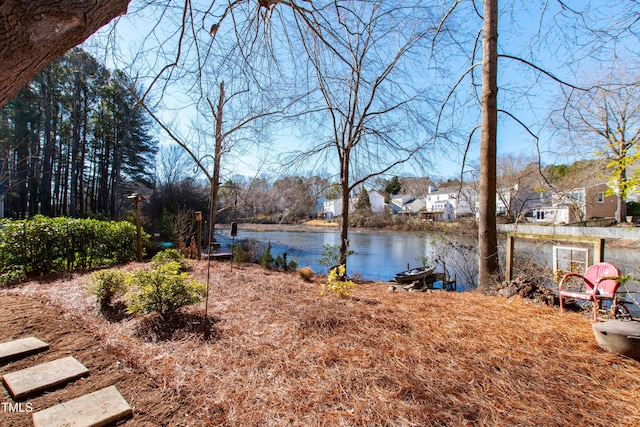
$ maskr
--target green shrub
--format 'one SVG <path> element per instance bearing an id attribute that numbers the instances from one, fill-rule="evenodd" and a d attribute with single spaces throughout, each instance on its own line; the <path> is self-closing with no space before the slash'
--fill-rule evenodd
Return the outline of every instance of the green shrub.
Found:
<path id="1" fill-rule="evenodd" d="M 130 278 L 131 293 L 128 308 L 129 313 L 145 313 L 158 312 L 165 320 L 182 307 L 199 302 L 206 294 L 206 287 L 199 282 L 191 279 L 188 273 L 180 271 L 181 267 L 178 262 L 170 261 L 157 267 L 153 270 L 136 272 Z"/>
<path id="2" fill-rule="evenodd" d="M 297 261 L 293 260 L 289 262 L 287 260 L 287 254 L 285 253 L 274 258 L 271 253 L 271 246 L 270 242 L 269 242 L 264 253 L 259 260 L 259 264 L 263 267 L 269 269 L 276 269 L 284 271 L 292 271 L 296 269 L 298 265 Z"/>
<path id="3" fill-rule="evenodd" d="M 262 256 L 260 257 L 259 264 L 263 267 L 269 269 L 273 269 L 275 266 L 275 260 L 271 254 L 271 246 L 270 241 L 267 246 L 266 250 Z"/>
<path id="4" fill-rule="evenodd" d="M 293 260 L 292 260 L 288 262 L 287 259 L 287 254 L 285 253 L 282 255 L 278 255 L 274 261 L 275 268 L 285 271 L 292 271 L 296 269 L 298 265 L 297 261 Z"/>
<path id="5" fill-rule="evenodd" d="M 16 266 L 16 267 L 7 271 L 0 272 L 0 285 L 11 285 L 19 282 L 26 279 L 25 270 L 23 266 Z"/>
<path id="6" fill-rule="evenodd" d="M 125 222 L 103 221 L 92 219 L 47 218 L 41 215 L 37 215 L 32 218 L 18 221 L 4 220 L 0 222 L 0 275 L 15 276 L 15 271 L 20 271 L 19 276 L 25 276 L 98 267 L 110 266 L 128 262 L 136 258 L 137 246 L 135 225 Z M 150 239 L 147 234 L 143 234 L 143 244 Z"/>
<path id="7" fill-rule="evenodd" d="M 321 259 L 319 262 L 320 264 L 328 267 L 332 267 L 338 265 L 340 261 L 340 245 L 323 244 L 323 251 Z M 354 255 L 352 254 L 356 253 L 352 250 L 347 250 L 346 256 Z"/>
<path id="8" fill-rule="evenodd" d="M 191 264 L 187 261 L 184 255 L 179 251 L 175 249 L 166 249 L 159 252 L 153 256 L 152 261 L 153 266 L 160 266 L 166 264 L 170 262 L 176 262 L 180 264 L 181 270 L 188 270 L 191 268 Z"/>
<path id="9" fill-rule="evenodd" d="M 95 296 L 100 306 L 100 309 L 103 310 L 111 306 L 113 299 L 124 294 L 126 290 L 126 284 L 127 274 L 118 270 L 110 269 L 108 270 L 102 270 L 93 274 L 91 280 L 86 287 L 90 294 Z"/>

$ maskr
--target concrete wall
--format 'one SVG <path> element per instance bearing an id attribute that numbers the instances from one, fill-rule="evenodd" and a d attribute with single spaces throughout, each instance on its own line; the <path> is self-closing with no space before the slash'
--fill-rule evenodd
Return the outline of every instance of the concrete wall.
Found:
<path id="1" fill-rule="evenodd" d="M 634 240 L 640 240 L 640 227 L 578 227 L 556 226 L 547 226 L 524 224 L 497 224 L 497 230 L 504 232 L 513 232 L 533 234 L 569 236 L 606 238 Z"/>

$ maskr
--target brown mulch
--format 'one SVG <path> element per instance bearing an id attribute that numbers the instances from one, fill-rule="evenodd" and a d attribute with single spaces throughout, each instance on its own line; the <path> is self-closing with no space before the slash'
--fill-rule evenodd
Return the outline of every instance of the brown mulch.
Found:
<path id="1" fill-rule="evenodd" d="M 321 297 L 319 290 L 325 278 L 317 275 L 308 283 L 291 274 L 271 272 L 256 266 L 211 263 L 207 328 L 203 328 L 204 303 L 199 303 L 167 323 L 154 316 L 100 316 L 84 287 L 90 277 L 84 273 L 32 281 L 0 292 L 0 336 L 11 338 L 33 333 L 51 344 L 53 351 L 69 351 L 92 370 L 91 376 L 69 387 L 70 394 L 84 382 L 113 380 L 135 411 L 134 425 L 253 426 L 543 426 L 639 426 L 640 418 L 640 362 L 601 351 L 595 341 L 588 316 L 575 313 L 560 314 L 558 309 L 517 297 L 506 299 L 469 292 L 397 293 L 387 291 L 388 283 L 360 283 L 349 298 Z M 204 283 L 208 277 L 206 261 L 194 262 L 193 275 Z M 146 264 L 132 263 L 119 268 L 129 271 L 150 267 Z M 16 300 L 21 308 L 7 309 Z"/>
<path id="2" fill-rule="evenodd" d="M 0 375 L 54 360 L 62 357 L 73 356 L 88 368 L 90 372 L 89 376 L 78 380 L 62 388 L 22 401 L 22 408 L 26 411 L 26 403 L 30 402 L 35 412 L 112 385 L 116 387 L 134 410 L 134 418 L 120 425 L 127 426 L 174 426 L 183 425 L 187 413 L 176 398 L 173 391 L 167 388 L 161 389 L 156 382 L 142 372 L 138 372 L 130 368 L 107 349 L 99 339 L 76 322 L 65 319 L 65 314 L 61 309 L 52 307 L 39 300 L 16 295 L 0 295 L 0 342 L 31 336 L 34 336 L 48 343 L 51 347 L 48 351 L 0 366 Z M 0 426 L 32 426 L 31 413 L 4 411 L 0 406 Z M 4 387 L 0 387 L 0 402 L 14 403 Z"/>

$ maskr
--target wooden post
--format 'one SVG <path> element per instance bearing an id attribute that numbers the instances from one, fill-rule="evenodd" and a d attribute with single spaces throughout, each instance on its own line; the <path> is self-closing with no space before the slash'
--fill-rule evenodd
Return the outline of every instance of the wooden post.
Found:
<path id="1" fill-rule="evenodd" d="M 512 280 L 513 266 L 513 261 L 514 241 L 514 237 L 510 232 L 507 236 L 506 255 L 506 263 L 505 280 L 508 282 Z"/>
<path id="2" fill-rule="evenodd" d="M 197 249 L 197 259 L 201 261 L 201 248 L 202 218 L 202 212 L 200 211 L 196 211 L 195 214 L 195 219 L 197 223 L 197 237 L 196 241 Z"/>
<path id="3" fill-rule="evenodd" d="M 140 262 L 142 261 L 142 248 L 141 225 L 141 218 L 140 199 L 138 196 L 136 199 L 136 217 L 137 239 L 137 261 Z"/>
<path id="4" fill-rule="evenodd" d="M 136 219 L 137 241 L 137 254 L 136 258 L 138 262 L 142 262 L 142 241 L 141 218 L 141 203 L 148 200 L 141 194 L 134 193 L 126 198 L 130 200 L 134 200 L 136 207 Z"/>
<path id="5" fill-rule="evenodd" d="M 515 238 L 525 238 L 529 239 L 566 241 L 583 243 L 593 245 L 594 250 L 593 263 L 604 262 L 605 252 L 605 247 L 606 239 L 601 237 L 592 237 L 552 234 L 554 235 L 533 234 L 512 232 L 507 234 L 506 261 L 505 281 L 510 281 L 512 276 L 514 243 Z"/>
<path id="6" fill-rule="evenodd" d="M 594 244 L 594 263 L 603 262 L 604 262 L 605 244 L 605 239 L 600 237 L 599 242 L 595 243 Z"/>

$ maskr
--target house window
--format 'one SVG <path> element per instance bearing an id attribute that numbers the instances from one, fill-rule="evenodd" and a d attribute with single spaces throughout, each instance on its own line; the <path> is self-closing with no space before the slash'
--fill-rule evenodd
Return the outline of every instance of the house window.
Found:
<path id="1" fill-rule="evenodd" d="M 583 202 L 584 200 L 584 192 L 582 191 L 573 191 L 571 195 L 573 199 L 578 201 Z"/>
<path id="2" fill-rule="evenodd" d="M 605 195 L 604 197 L 604 192 L 599 192 L 598 195 L 598 203 L 602 204 L 603 202 L 604 204 Z"/>

